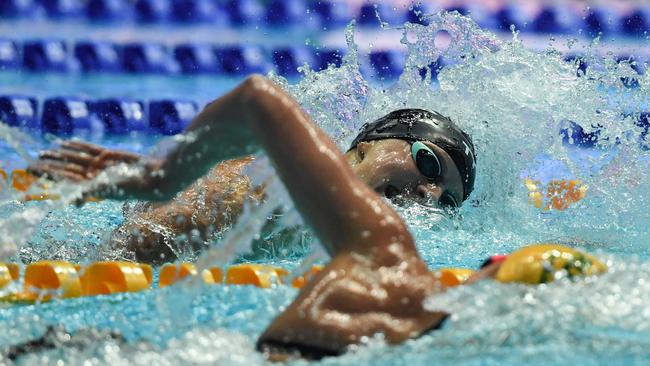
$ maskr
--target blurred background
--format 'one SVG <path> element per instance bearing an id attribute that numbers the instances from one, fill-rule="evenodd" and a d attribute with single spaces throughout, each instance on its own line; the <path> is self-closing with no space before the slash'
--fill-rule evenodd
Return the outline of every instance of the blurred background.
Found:
<path id="1" fill-rule="evenodd" d="M 0 120 L 6 124 L 58 135 L 69 135 L 75 130 L 122 135 L 135 131 L 147 131 L 167 135 L 181 131 L 200 107 L 235 85 L 248 74 L 273 72 L 292 81 L 300 77 L 299 67 L 307 65 L 313 70 L 322 70 L 331 64 L 339 65 L 346 51 L 345 27 L 355 20 L 355 39 L 360 51 L 361 70 L 372 82 L 389 83 L 399 77 L 403 67 L 406 47 L 400 43 L 404 22 L 427 24 L 427 15 L 441 10 L 454 11 L 470 16 L 478 25 L 504 39 L 511 39 L 516 31 L 526 47 L 541 51 L 551 48 L 577 63 L 584 72 L 588 63 L 580 59 L 582 50 L 592 43 L 598 43 L 597 52 L 631 65 L 635 72 L 642 74 L 650 54 L 650 7 L 644 1 L 504 1 L 500 0 L 466 1 L 435 0 L 419 2 L 392 0 L 378 2 L 323 0 L 0 0 Z M 438 59 L 436 67 L 444 67 L 446 60 Z M 633 77 L 627 85 L 636 86 Z"/>

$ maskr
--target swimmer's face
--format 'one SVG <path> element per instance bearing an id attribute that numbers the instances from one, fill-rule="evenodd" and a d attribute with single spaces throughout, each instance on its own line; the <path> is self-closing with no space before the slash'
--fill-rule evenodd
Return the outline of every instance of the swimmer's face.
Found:
<path id="1" fill-rule="evenodd" d="M 353 170 L 364 182 L 378 193 L 390 199 L 399 197 L 429 205 L 437 205 L 443 195 L 451 194 L 460 205 L 462 201 L 463 191 L 461 176 L 452 159 L 443 149 L 430 142 L 422 142 L 428 147 L 440 158 L 443 172 L 442 176 L 431 179 L 422 174 L 418 168 L 411 154 L 411 144 L 403 140 L 397 139 L 385 139 L 359 143 L 357 147 L 346 153 L 346 157 Z"/>

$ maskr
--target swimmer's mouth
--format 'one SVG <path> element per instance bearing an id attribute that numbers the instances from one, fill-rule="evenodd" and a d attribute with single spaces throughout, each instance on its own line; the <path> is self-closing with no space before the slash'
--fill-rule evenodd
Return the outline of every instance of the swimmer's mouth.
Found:
<path id="1" fill-rule="evenodd" d="M 395 205 L 404 207 L 409 205 L 413 203 L 419 203 L 424 204 L 418 197 L 414 197 L 409 191 L 400 190 L 394 186 L 388 184 L 383 190 L 384 197 L 391 201 Z"/>
<path id="2" fill-rule="evenodd" d="M 392 200 L 399 196 L 401 196 L 401 192 L 395 187 L 391 185 L 387 185 L 384 190 L 384 196 L 389 199 Z"/>
<path id="3" fill-rule="evenodd" d="M 441 208 L 441 207 L 437 199 L 433 199 L 427 196 L 410 194 L 412 193 L 408 190 L 401 191 L 393 185 L 388 185 L 383 188 L 383 193 L 384 197 L 390 200 L 394 204 L 398 206 L 408 206 L 415 203 L 416 204 L 432 208 Z"/>

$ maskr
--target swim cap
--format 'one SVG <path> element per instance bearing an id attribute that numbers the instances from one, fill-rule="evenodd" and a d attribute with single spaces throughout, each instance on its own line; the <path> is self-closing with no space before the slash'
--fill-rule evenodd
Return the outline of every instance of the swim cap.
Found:
<path id="1" fill-rule="evenodd" d="M 555 244 L 536 244 L 518 250 L 509 255 L 502 263 L 495 277 L 497 281 L 505 283 L 514 282 L 533 284 L 547 283 L 553 281 L 560 276 L 569 278 L 581 276 L 590 276 L 606 272 L 608 267 L 593 256 L 571 248 Z"/>
<path id="2" fill-rule="evenodd" d="M 475 175 L 475 151 L 471 138 L 459 128 L 448 118 L 436 112 L 432 112 L 420 109 L 400 109 L 392 112 L 371 123 L 366 123 L 352 143 L 348 151 L 353 149 L 361 142 L 393 138 L 405 140 L 410 142 L 421 141 L 428 141 L 442 148 L 453 160 L 460 173 L 463 185 L 463 201 L 468 198 L 474 187 Z"/>

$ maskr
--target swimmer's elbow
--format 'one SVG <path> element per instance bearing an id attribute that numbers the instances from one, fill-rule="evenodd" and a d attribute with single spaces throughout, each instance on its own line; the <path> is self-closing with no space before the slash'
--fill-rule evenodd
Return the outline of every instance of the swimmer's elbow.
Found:
<path id="1" fill-rule="evenodd" d="M 252 74 L 245 79 L 240 86 L 240 93 L 243 98 L 243 102 L 250 106 L 255 104 L 259 101 L 259 97 L 267 93 L 273 86 L 273 82 L 264 76 L 259 74 Z"/>

